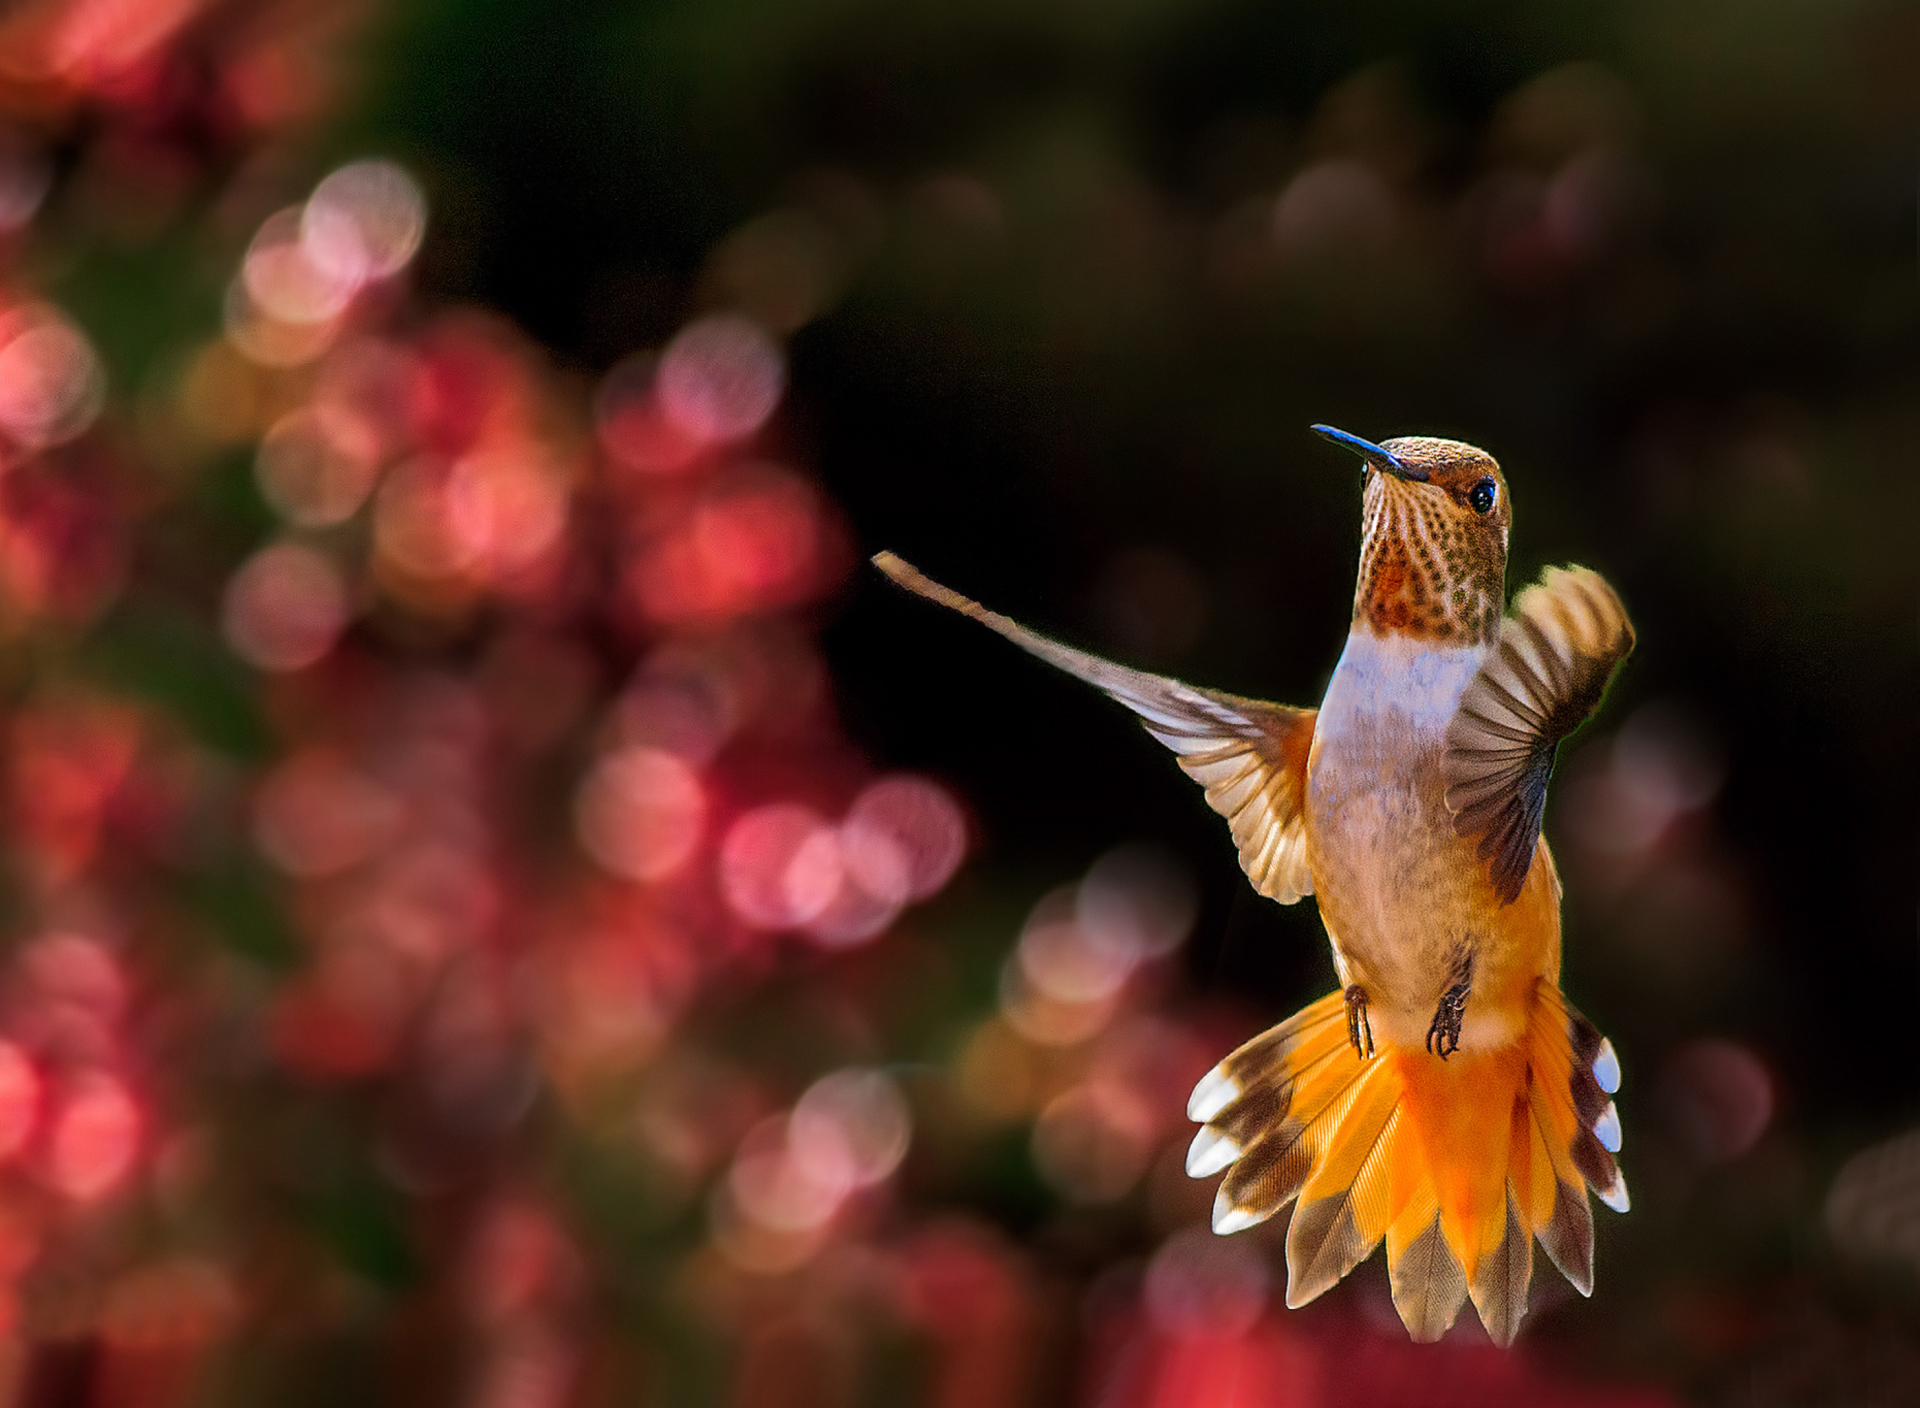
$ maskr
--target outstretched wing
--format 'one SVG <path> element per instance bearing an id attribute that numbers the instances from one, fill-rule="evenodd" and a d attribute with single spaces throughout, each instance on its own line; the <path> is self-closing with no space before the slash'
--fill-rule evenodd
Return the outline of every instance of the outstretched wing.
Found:
<path id="1" fill-rule="evenodd" d="M 1313 892 L 1306 856 L 1303 789 L 1316 712 L 1247 699 L 1126 668 L 1043 637 L 937 583 L 892 553 L 882 552 L 872 561 L 901 586 L 984 624 L 1035 655 L 1102 690 L 1137 713 L 1146 730 L 1177 754 L 1181 767 L 1205 788 L 1208 803 L 1228 820 L 1245 871 L 1258 892 L 1285 904 Z"/>
<path id="2" fill-rule="evenodd" d="M 1491 880 L 1504 904 L 1517 897 L 1533 860 L 1557 745 L 1595 710 L 1616 667 L 1634 647 L 1634 631 L 1616 594 L 1599 575 L 1583 567 L 1549 568 L 1540 582 L 1521 593 L 1510 616 L 1502 621 L 1499 639 L 1465 692 L 1447 733 L 1442 764 L 1446 802 L 1459 835 L 1479 839 L 1478 855 L 1489 863 Z"/>

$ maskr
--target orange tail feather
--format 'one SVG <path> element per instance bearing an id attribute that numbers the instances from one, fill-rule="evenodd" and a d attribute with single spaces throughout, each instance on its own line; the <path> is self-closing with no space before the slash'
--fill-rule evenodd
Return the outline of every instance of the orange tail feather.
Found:
<path id="1" fill-rule="evenodd" d="M 1444 1061 L 1426 1051 L 1389 1046 L 1365 1059 L 1348 1043 L 1342 994 L 1330 995 L 1237 1050 L 1200 1082 L 1188 1113 L 1203 1124 L 1188 1154 L 1188 1172 L 1201 1177 L 1227 1167 L 1214 1206 L 1214 1230 L 1229 1233 L 1264 1220 L 1297 1200 L 1288 1234 L 1289 1306 L 1304 1305 L 1334 1285 L 1385 1239 L 1395 1304 L 1415 1340 L 1437 1339 L 1470 1297 L 1492 1339 L 1510 1343 L 1526 1311 L 1535 1238 L 1583 1295 L 1591 1291 L 1592 1227 L 1587 1188 L 1624 1212 L 1626 1189 L 1609 1151 L 1618 1148 L 1618 1121 L 1607 1093 L 1618 1086 L 1618 1067 L 1610 1045 L 1543 980 L 1522 1039 L 1503 1049 L 1457 1052 Z"/>

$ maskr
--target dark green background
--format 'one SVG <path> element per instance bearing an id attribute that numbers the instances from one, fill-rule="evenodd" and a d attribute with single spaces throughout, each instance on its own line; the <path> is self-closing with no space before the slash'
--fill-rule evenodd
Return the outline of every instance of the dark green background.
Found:
<path id="1" fill-rule="evenodd" d="M 1176 0 L 1054 3 L 701 0 L 671 5 L 447 0 L 398 6 L 364 43 L 358 100 L 314 157 L 388 151 L 421 172 L 434 207 L 423 292 L 496 306 L 585 375 L 666 339 L 698 306 L 699 270 L 717 241 L 830 170 L 855 177 L 872 201 L 871 239 L 837 305 L 795 335 L 781 449 L 817 473 L 848 518 L 861 555 L 886 547 L 1032 625 L 1123 655 L 1095 591 L 1117 553 L 1152 545 L 1189 564 L 1208 609 L 1188 648 L 1140 664 L 1300 704 L 1316 699 L 1345 636 L 1358 527 L 1355 466 L 1306 432 L 1318 420 L 1373 438 L 1424 431 L 1470 439 L 1501 458 L 1517 505 L 1510 586 L 1552 562 L 1585 561 L 1619 585 L 1642 642 L 1589 739 L 1655 701 L 1683 710 L 1727 764 L 1705 827 L 1745 900 L 1738 947 L 1681 979 L 1654 977 L 1577 889 L 1569 897 L 1568 989 L 1624 1052 L 1628 1152 L 1663 1137 L 1649 1073 L 1695 1036 L 1737 1037 L 1771 1063 L 1781 1096 L 1770 1160 L 1712 1171 L 1604 1230 L 1602 1293 L 1622 1325 L 1651 1284 L 1780 1285 L 1866 1337 L 1911 1342 L 1912 1282 L 1842 1265 L 1822 1240 L 1819 1200 L 1842 1158 L 1920 1116 L 1912 1041 L 1920 979 L 1915 933 L 1916 444 L 1920 444 L 1920 312 L 1915 226 L 1920 11 L 1844 0 L 1378 3 Z M 897 594 L 861 568 L 821 616 L 848 731 L 879 761 L 948 778 L 975 809 L 982 846 L 969 882 L 987 892 L 1058 884 L 1115 842 L 1153 837 L 1191 860 L 1205 897 L 1188 969 L 1195 986 L 1280 1012 L 1325 989 L 1330 974 L 1316 917 L 1254 898 L 1197 792 L 1119 710 L 977 630 Z M 1623 101 L 1601 127 L 1638 184 L 1605 248 L 1538 279 L 1492 269 L 1476 203 L 1501 169 L 1549 178 L 1570 152 L 1513 145 L 1514 94 L 1573 61 L 1601 66 Z M 1383 170 L 1409 217 L 1384 249 L 1334 249 L 1239 282 L 1217 277 L 1221 231 L 1329 154 Z M 1625 1364 L 1673 1370 L 1713 1402 L 1803 1401 L 1767 1355 L 1667 1363 L 1674 1339 L 1622 1344 Z M 927 181 L 960 171 L 999 200 L 998 226 L 966 234 L 928 224 Z M 1760 1381 L 1788 1383 L 1774 1398 L 1740 1397 Z"/>

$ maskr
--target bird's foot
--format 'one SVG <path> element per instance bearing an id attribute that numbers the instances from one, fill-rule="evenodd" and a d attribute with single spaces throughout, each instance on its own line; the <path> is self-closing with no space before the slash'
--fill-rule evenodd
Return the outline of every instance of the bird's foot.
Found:
<path id="1" fill-rule="evenodd" d="M 1368 999 L 1365 989 L 1356 983 L 1348 986 L 1344 992 L 1349 1039 L 1357 1055 L 1364 1059 L 1371 1057 L 1374 1053 L 1374 1042 L 1367 1014 Z"/>
<path id="2" fill-rule="evenodd" d="M 1465 1009 L 1471 986 L 1470 979 L 1463 979 L 1447 989 L 1440 1001 L 1426 1037 L 1427 1050 L 1444 1060 L 1459 1049 Z"/>

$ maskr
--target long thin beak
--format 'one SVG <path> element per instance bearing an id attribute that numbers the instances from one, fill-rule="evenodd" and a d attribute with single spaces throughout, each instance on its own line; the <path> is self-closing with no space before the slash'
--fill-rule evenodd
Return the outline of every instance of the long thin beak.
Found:
<path id="1" fill-rule="evenodd" d="M 1410 466 L 1379 445 L 1328 425 L 1316 424 L 1310 428 L 1324 438 L 1354 451 L 1370 464 L 1403 480 L 1423 482 L 1429 479 L 1427 472 Z"/>

